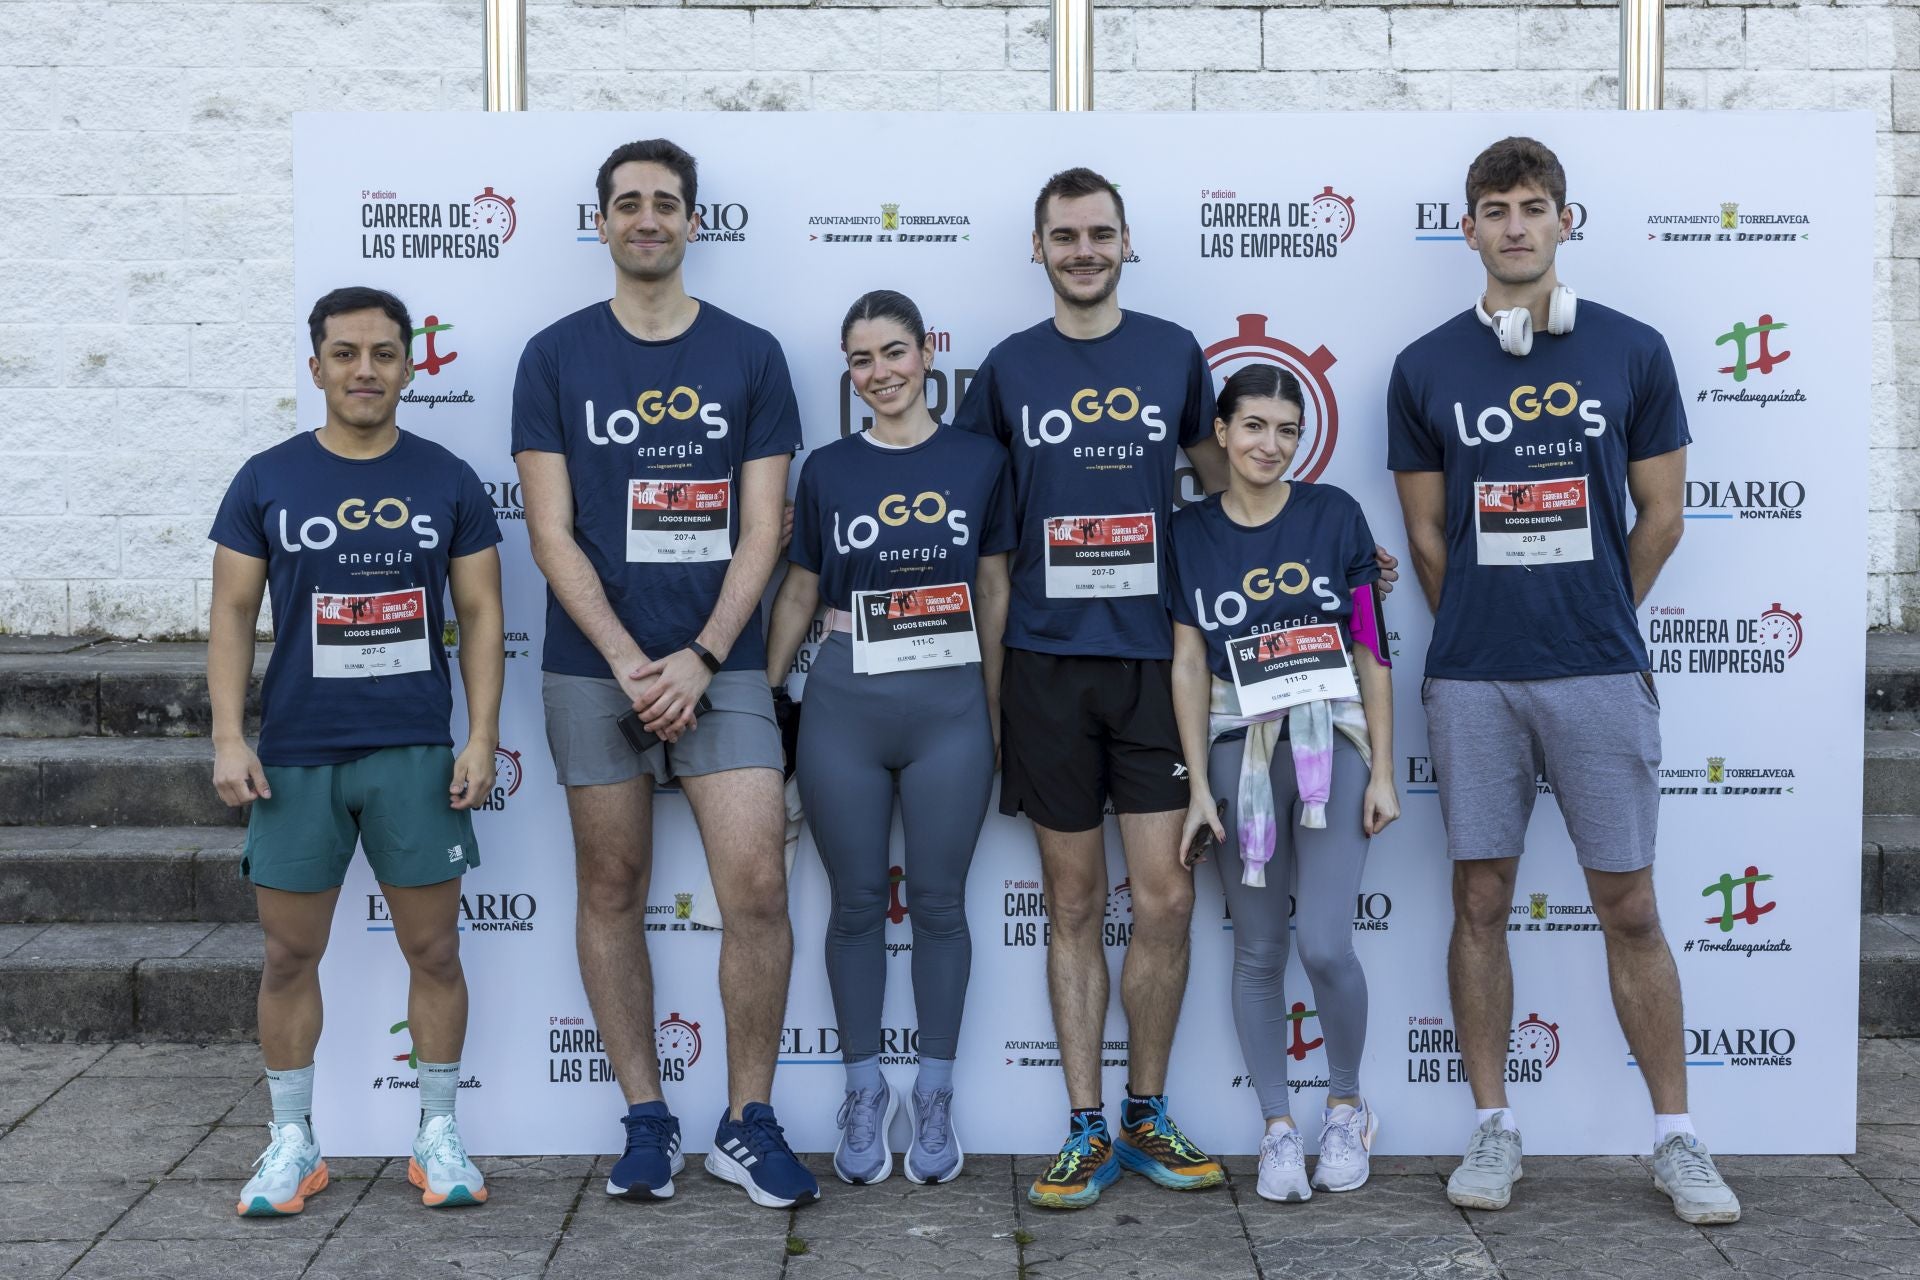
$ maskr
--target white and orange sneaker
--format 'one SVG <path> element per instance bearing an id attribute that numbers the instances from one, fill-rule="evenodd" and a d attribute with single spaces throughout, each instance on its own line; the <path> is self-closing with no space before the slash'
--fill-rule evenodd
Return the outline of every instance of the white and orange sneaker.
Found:
<path id="1" fill-rule="evenodd" d="M 271 1140 L 269 1146 L 254 1163 L 258 1170 L 243 1188 L 236 1209 L 241 1216 L 288 1216 L 303 1212 L 307 1198 L 324 1189 L 330 1180 L 318 1143 L 299 1124 L 269 1125 Z"/>
<path id="2" fill-rule="evenodd" d="M 408 1168 L 408 1177 L 411 1184 L 422 1191 L 422 1202 L 429 1207 L 451 1207 L 482 1204 L 489 1198 L 483 1175 L 467 1156 L 453 1116 L 434 1116 L 427 1120 L 416 1136 Z"/>

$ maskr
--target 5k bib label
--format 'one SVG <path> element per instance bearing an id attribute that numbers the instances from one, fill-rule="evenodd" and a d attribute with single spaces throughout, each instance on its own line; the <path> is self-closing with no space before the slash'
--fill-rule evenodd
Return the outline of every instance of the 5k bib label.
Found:
<path id="1" fill-rule="evenodd" d="M 959 665 L 981 661 L 969 586 L 960 582 L 906 590 L 854 592 L 852 603 L 855 622 L 853 668 L 857 674 L 879 674 L 901 670 Z"/>
<path id="2" fill-rule="evenodd" d="M 1084 599 L 1158 594 L 1157 520 L 1152 512 L 1120 515 L 1049 517 L 1044 521 L 1047 541 L 1045 579 L 1048 598 Z"/>
<path id="3" fill-rule="evenodd" d="M 632 563 L 715 563 L 731 560 L 730 526 L 731 480 L 706 481 L 633 479 L 628 486 L 627 562 Z"/>
<path id="4" fill-rule="evenodd" d="M 423 587 L 376 594 L 314 594 L 312 598 L 312 675 L 317 678 L 365 678 L 430 670 L 427 600 Z"/>
<path id="5" fill-rule="evenodd" d="M 1258 716 L 1311 701 L 1357 697 L 1358 691 L 1349 653 L 1338 623 L 1303 625 L 1230 639 L 1227 647 L 1242 716 Z"/>

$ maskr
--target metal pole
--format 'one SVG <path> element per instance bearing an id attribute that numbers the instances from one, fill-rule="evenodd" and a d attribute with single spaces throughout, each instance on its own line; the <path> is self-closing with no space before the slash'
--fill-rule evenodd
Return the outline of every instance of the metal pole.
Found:
<path id="1" fill-rule="evenodd" d="M 1051 0 L 1052 106 L 1055 111 L 1087 111 L 1093 109 L 1093 0 Z"/>
<path id="2" fill-rule="evenodd" d="M 524 111 L 526 106 L 525 45 L 526 20 L 524 0 L 484 0 L 484 46 L 483 89 L 487 111 Z"/>
<path id="3" fill-rule="evenodd" d="M 1664 0 L 1621 0 L 1620 105 L 1625 110 L 1657 110 L 1663 107 L 1664 61 Z"/>

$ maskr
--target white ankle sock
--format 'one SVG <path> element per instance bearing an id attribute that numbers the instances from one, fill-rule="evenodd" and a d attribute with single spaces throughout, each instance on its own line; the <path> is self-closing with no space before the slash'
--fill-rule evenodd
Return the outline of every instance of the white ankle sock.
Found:
<path id="1" fill-rule="evenodd" d="M 1654 1119 L 1654 1146 L 1656 1150 L 1672 1135 L 1676 1133 L 1696 1135 L 1688 1112 L 1675 1114 L 1655 1114 Z"/>
<path id="2" fill-rule="evenodd" d="M 1519 1132 L 1516 1115 L 1510 1106 L 1500 1108 L 1486 1108 L 1476 1109 L 1475 1128 L 1485 1124 L 1488 1119 L 1497 1115 L 1501 1117 L 1499 1127 L 1505 1131 Z"/>
<path id="3" fill-rule="evenodd" d="M 1290 1117 L 1275 1117 L 1268 1120 L 1266 1126 L 1266 1133 L 1273 1134 L 1291 1130 L 1295 1127 Z"/>

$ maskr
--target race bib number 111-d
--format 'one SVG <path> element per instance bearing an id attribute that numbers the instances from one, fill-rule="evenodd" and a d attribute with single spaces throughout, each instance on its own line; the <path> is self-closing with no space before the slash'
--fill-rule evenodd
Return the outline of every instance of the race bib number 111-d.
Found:
<path id="1" fill-rule="evenodd" d="M 1228 640 L 1228 652 L 1242 716 L 1256 716 L 1311 701 L 1357 697 L 1357 683 L 1340 626 L 1336 623 L 1302 625 Z"/>
<path id="2" fill-rule="evenodd" d="M 312 675 L 317 678 L 365 678 L 428 671 L 431 665 L 426 594 L 422 587 L 375 594 L 314 594 L 312 598 Z"/>
<path id="3" fill-rule="evenodd" d="M 627 562 L 632 563 L 720 563 L 731 559 L 730 522 L 731 481 L 634 479 L 629 481 L 628 500 Z"/>
<path id="4" fill-rule="evenodd" d="M 1157 522 L 1152 512 L 1139 514 L 1048 517 L 1044 522 L 1047 542 L 1045 573 L 1046 595 L 1053 600 L 1158 595 Z"/>

